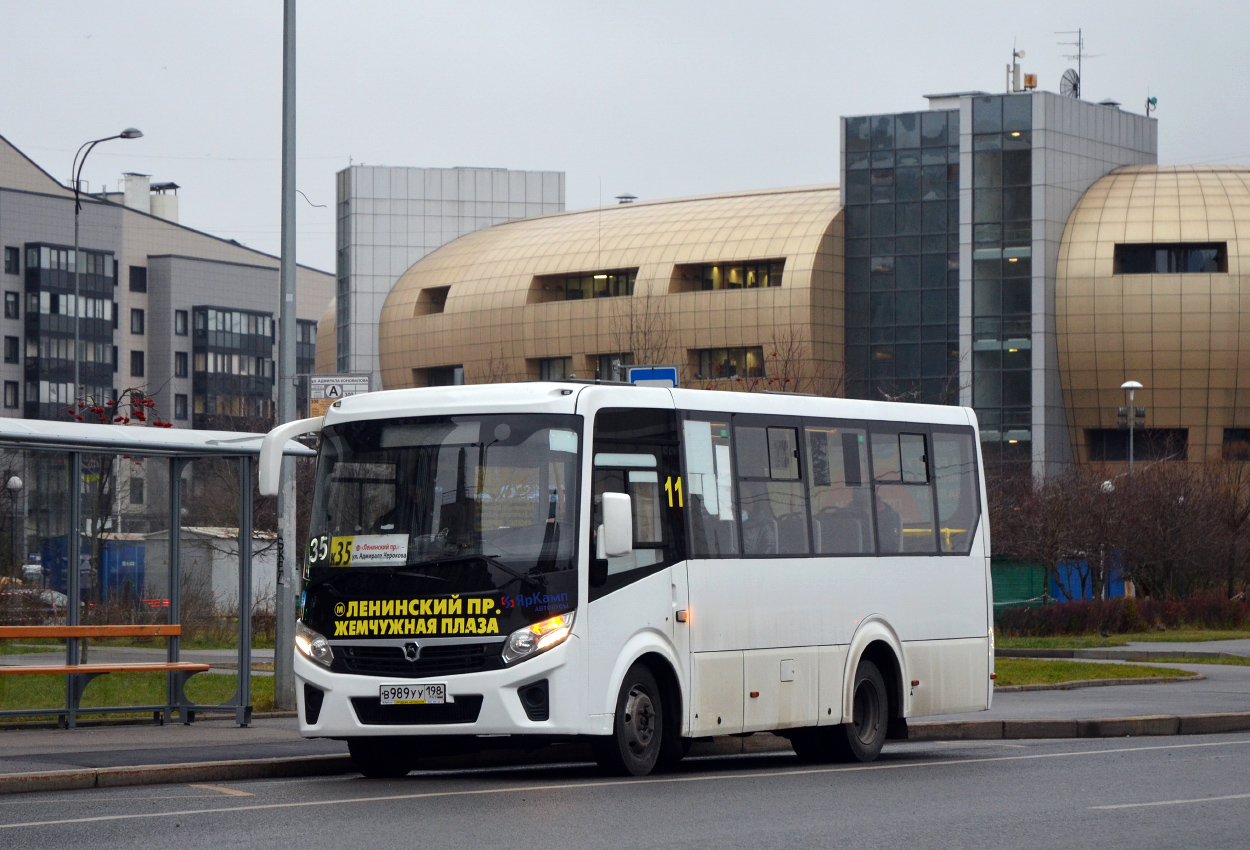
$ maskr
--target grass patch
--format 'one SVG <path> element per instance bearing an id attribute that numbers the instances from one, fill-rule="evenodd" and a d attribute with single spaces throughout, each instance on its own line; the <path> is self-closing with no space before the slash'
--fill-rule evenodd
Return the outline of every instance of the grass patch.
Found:
<path id="1" fill-rule="evenodd" d="M 64 646 L 40 644 L 17 644 L 9 642 L 0 642 L 0 656 L 64 652 Z"/>
<path id="2" fill-rule="evenodd" d="M 1157 631 L 1114 634 L 1106 637 L 1096 634 L 1067 635 L 1043 637 L 1026 637 L 996 636 L 996 648 L 1051 649 L 1117 647 L 1125 646 L 1132 641 L 1170 643 L 1179 642 L 1197 642 L 1242 639 L 1250 639 L 1250 630 L 1225 630 L 1179 629 L 1162 632 Z"/>
<path id="3" fill-rule="evenodd" d="M 126 706 L 163 704 L 166 697 L 166 673 L 114 673 L 94 678 L 86 688 L 81 704 L 83 708 L 117 707 L 119 712 L 103 716 L 127 716 Z M 23 710 L 65 707 L 65 677 L 61 675 L 0 675 L 0 710 Z M 202 704 L 219 704 L 232 697 L 237 687 L 236 675 L 200 672 L 189 680 L 185 690 L 189 699 Z M 271 711 L 274 707 L 274 677 L 252 676 L 252 708 L 258 712 Z"/>
<path id="4" fill-rule="evenodd" d="M 1000 658 L 995 660 L 996 686 L 1053 685 L 1076 681 L 1191 676 L 1195 674 L 1180 670 L 1132 664 L 1117 664 L 1059 660 L 1019 658 Z"/>
<path id="5" fill-rule="evenodd" d="M 1133 658 L 1128 660 L 1136 662 L 1143 662 L 1177 664 L 1204 664 L 1234 666 L 1250 666 L 1250 657 L 1235 656 L 1237 657 L 1209 657 L 1166 659 Z"/>

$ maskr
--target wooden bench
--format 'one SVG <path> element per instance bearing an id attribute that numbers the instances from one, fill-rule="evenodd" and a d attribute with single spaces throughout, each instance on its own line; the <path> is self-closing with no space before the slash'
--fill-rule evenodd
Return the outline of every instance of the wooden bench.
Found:
<path id="1" fill-rule="evenodd" d="M 67 705 L 65 709 L 4 712 L 0 714 L 23 715 L 56 714 L 66 716 L 68 726 L 75 726 L 82 694 L 91 680 L 107 673 L 164 672 L 173 674 L 166 706 L 129 706 L 113 710 L 152 710 L 158 723 L 169 719 L 175 694 L 180 698 L 186 681 L 193 674 L 210 670 L 210 664 L 195 662 L 154 662 L 85 663 L 6 665 L 0 663 L 0 675 L 33 675 L 62 674 L 67 676 Z M 58 638 L 73 642 L 95 638 L 130 637 L 180 637 L 182 630 L 180 625 L 0 626 L 0 639 Z M 77 657 L 77 651 L 68 654 Z"/>

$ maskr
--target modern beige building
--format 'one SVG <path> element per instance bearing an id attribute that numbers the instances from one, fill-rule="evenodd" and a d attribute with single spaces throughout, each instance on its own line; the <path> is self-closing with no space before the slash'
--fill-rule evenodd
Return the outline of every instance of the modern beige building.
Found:
<path id="1" fill-rule="evenodd" d="M 843 348 L 842 229 L 838 188 L 823 186 L 620 205 L 511 222 L 464 236 L 418 260 L 396 283 L 382 310 L 379 331 L 382 377 L 385 388 L 547 378 L 611 376 L 617 364 L 678 364 L 684 386 L 798 389 L 832 392 L 839 390 Z"/>
<path id="2" fill-rule="evenodd" d="M 1250 446 L 1250 168 L 1225 166 L 1140 166 L 1117 169 L 1087 190 L 1069 218 L 1059 252 L 1056 296 L 1059 366 L 1076 460 L 1121 460 L 1127 449 L 1126 432 L 1119 427 L 1118 409 L 1129 404 L 1120 384 L 1131 379 L 1141 383 L 1133 406 L 1145 408 L 1144 439 L 1135 442 L 1137 457 L 1186 457 L 1192 461 L 1241 457 Z"/>

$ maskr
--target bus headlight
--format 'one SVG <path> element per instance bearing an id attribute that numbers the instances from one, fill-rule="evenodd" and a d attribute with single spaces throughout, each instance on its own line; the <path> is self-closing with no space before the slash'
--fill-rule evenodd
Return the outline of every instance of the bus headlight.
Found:
<path id="1" fill-rule="evenodd" d="M 297 620 L 295 626 L 295 644 L 298 650 L 312 660 L 328 668 L 332 665 L 333 657 L 332 649 L 328 641 L 324 636 L 305 625 L 302 620 Z"/>
<path id="2" fill-rule="evenodd" d="M 506 665 L 539 653 L 557 645 L 567 639 L 573 625 L 575 612 L 571 611 L 564 614 L 556 616 L 513 632 L 509 637 L 502 651 L 502 658 Z"/>

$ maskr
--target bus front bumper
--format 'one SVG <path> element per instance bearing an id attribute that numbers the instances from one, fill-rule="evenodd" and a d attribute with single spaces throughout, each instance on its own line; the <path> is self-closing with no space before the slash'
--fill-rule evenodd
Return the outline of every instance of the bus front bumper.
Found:
<path id="1" fill-rule="evenodd" d="M 571 636 L 563 643 L 534 657 L 501 670 L 415 679 L 334 673 L 296 651 L 294 664 L 300 730 L 304 738 L 339 738 L 369 736 L 426 736 L 520 734 L 545 735 L 571 735 L 583 732 L 580 722 L 584 717 L 577 637 Z M 442 712 L 443 716 L 455 718 L 450 722 L 395 723 L 385 715 L 397 712 L 370 711 L 367 701 L 377 702 L 382 684 L 411 684 L 421 682 L 445 682 L 450 702 L 463 709 Z M 544 680 L 547 684 L 548 720 L 530 720 L 519 691 Z M 308 686 L 324 693 L 315 723 L 309 723 L 310 711 Z M 475 719 L 465 721 L 460 715 L 470 715 L 478 697 L 481 703 Z M 363 701 L 361 708 L 353 704 L 353 698 Z"/>

